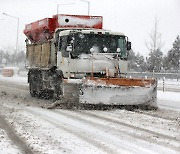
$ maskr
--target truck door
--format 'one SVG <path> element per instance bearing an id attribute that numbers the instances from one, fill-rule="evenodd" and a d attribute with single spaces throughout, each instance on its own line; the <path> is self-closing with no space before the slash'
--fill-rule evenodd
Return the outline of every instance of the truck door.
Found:
<path id="1" fill-rule="evenodd" d="M 68 36 L 66 35 L 64 36 L 59 36 L 58 46 L 57 57 L 57 66 L 59 70 L 60 68 L 63 72 L 64 77 L 68 77 L 70 75 L 68 75 L 70 71 L 69 68 L 69 64 L 70 60 L 69 53 L 67 50 L 67 46 Z"/>

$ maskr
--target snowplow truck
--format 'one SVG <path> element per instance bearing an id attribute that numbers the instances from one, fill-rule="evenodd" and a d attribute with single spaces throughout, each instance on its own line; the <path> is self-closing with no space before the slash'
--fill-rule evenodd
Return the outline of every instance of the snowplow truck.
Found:
<path id="1" fill-rule="evenodd" d="M 128 53 L 131 48 L 131 43 L 123 33 L 106 30 L 103 29 L 103 20 L 102 16 L 71 15 L 63 14 L 57 14 L 51 18 L 47 18 L 25 25 L 24 33 L 27 37 L 26 41 L 26 67 L 28 70 L 28 80 L 30 93 L 32 97 L 50 96 L 57 98 L 66 98 L 73 99 L 73 102 L 83 104 L 126 105 L 140 105 L 144 106 L 157 107 L 156 101 L 157 99 L 157 80 L 155 79 L 126 78 L 128 66 Z"/>

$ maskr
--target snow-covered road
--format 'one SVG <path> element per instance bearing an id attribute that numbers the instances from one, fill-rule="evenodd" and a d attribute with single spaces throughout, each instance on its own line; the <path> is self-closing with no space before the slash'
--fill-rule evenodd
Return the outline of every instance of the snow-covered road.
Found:
<path id="1" fill-rule="evenodd" d="M 162 92 L 158 90 L 158 104 L 161 106 L 157 111 L 150 111 L 136 110 L 132 111 L 117 109 L 103 111 L 97 110 L 79 110 L 75 109 L 71 110 L 59 109 L 50 110 L 40 107 L 53 102 L 50 100 L 42 100 L 30 97 L 27 84 L 27 78 L 18 77 L 8 78 L 4 78 L 0 76 L 0 140 L 0 150 L 4 153 L 50 153 L 54 154 L 65 153 L 122 153 L 180 153 L 180 111 L 176 108 L 179 108 L 179 93 Z M 166 109 L 161 107 L 166 105 Z M 171 106 L 171 108 L 167 108 L 167 106 Z M 163 103 L 165 99 L 166 103 Z"/>

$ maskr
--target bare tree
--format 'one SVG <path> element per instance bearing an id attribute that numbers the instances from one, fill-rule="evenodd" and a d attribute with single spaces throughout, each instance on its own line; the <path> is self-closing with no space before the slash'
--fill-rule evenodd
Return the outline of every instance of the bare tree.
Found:
<path id="1" fill-rule="evenodd" d="M 150 35 L 150 39 L 148 43 L 146 41 L 146 46 L 150 52 L 149 55 L 148 59 L 147 57 L 148 70 L 150 71 L 154 71 L 158 72 L 161 71 L 162 66 L 162 62 L 163 54 L 161 50 L 163 46 L 162 42 L 161 41 L 161 33 L 158 32 L 158 22 L 157 18 L 155 18 L 154 27 Z"/>
<path id="2" fill-rule="evenodd" d="M 157 51 L 157 49 L 161 50 L 163 46 L 164 43 L 161 42 L 161 33 L 158 32 L 158 20 L 156 16 L 154 23 L 154 26 L 152 31 L 149 36 L 150 38 L 151 39 L 147 42 L 146 40 L 145 43 L 147 48 L 150 52 Z"/>

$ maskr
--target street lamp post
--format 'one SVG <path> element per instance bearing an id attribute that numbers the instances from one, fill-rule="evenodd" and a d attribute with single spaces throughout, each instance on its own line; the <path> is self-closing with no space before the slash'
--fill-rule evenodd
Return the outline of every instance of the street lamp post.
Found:
<path id="1" fill-rule="evenodd" d="M 90 2 L 85 0 L 79 0 L 85 2 L 88 4 L 88 16 L 90 13 Z"/>
<path id="2" fill-rule="evenodd" d="M 67 5 L 76 4 L 74 3 L 67 3 L 63 4 L 57 4 L 57 15 L 59 11 L 59 6 L 62 5 Z"/>
<path id="3" fill-rule="evenodd" d="M 16 57 L 18 50 L 18 44 L 19 30 L 19 18 L 11 15 L 9 15 L 5 13 L 2 14 L 16 19 L 17 19 L 17 31 L 16 44 L 15 57 Z"/>

